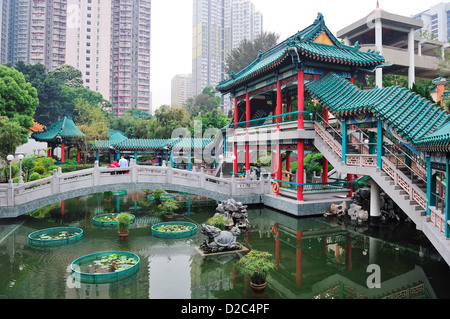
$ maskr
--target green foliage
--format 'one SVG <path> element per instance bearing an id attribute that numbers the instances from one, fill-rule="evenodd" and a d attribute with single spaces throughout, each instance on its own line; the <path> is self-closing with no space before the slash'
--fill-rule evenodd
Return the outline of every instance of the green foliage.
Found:
<path id="1" fill-rule="evenodd" d="M 27 141 L 27 138 L 24 142 L 23 137 L 27 137 L 27 130 L 19 125 L 18 123 L 10 119 L 5 116 L 0 116 L 0 141 L 2 141 L 0 144 L 0 158 L 6 161 L 6 157 L 10 154 L 15 154 L 15 151 L 18 146 Z"/>
<path id="2" fill-rule="evenodd" d="M 82 72 L 70 65 L 64 64 L 50 71 L 49 71 L 47 75 L 53 78 L 62 84 L 68 87 L 82 87 L 83 85 Z"/>
<path id="3" fill-rule="evenodd" d="M 173 199 L 168 199 L 163 203 L 159 205 L 159 207 L 163 213 L 168 214 L 173 214 L 173 211 L 179 208 L 179 205 L 177 201 Z"/>
<path id="4" fill-rule="evenodd" d="M 156 189 L 150 194 L 152 194 L 155 200 L 160 200 L 163 194 L 165 193 L 164 190 L 160 189 Z"/>
<path id="5" fill-rule="evenodd" d="M 120 213 L 117 217 L 117 225 L 119 232 L 123 232 L 128 230 L 132 222 L 132 217 L 130 214 L 126 213 Z"/>
<path id="6" fill-rule="evenodd" d="M 31 181 L 29 182 L 34 181 L 40 179 L 42 177 L 41 174 L 37 173 L 38 172 L 34 172 L 29 176 L 28 181 Z"/>
<path id="7" fill-rule="evenodd" d="M 232 72 L 237 73 L 246 67 L 254 61 L 258 56 L 259 51 L 265 52 L 271 48 L 276 45 L 279 38 L 279 35 L 269 32 L 263 32 L 252 42 L 245 39 L 241 42 L 237 48 L 233 49 L 230 55 L 226 59 L 225 72 L 229 74 Z"/>
<path id="8" fill-rule="evenodd" d="M 21 127 L 25 129 L 20 132 L 22 142 L 25 143 L 28 137 L 28 128 L 32 126 L 33 124 L 32 120 L 39 102 L 36 89 L 28 82 L 25 79 L 24 75 L 15 69 L 11 67 L 0 65 L 0 116 L 5 117 L 12 121 L 17 123 Z"/>
<path id="9" fill-rule="evenodd" d="M 225 217 L 224 215 L 220 214 L 216 214 L 216 215 L 212 217 L 207 220 L 207 224 L 218 228 L 222 230 L 225 230 L 227 226 L 228 225 L 233 222 L 231 219 Z"/>
<path id="10" fill-rule="evenodd" d="M 248 277 L 253 283 L 258 284 L 263 284 L 266 280 L 266 278 L 270 270 L 274 269 L 275 265 L 270 258 L 273 256 L 269 253 L 256 250 L 253 250 L 243 257 L 237 262 L 236 266 L 240 273 Z"/>

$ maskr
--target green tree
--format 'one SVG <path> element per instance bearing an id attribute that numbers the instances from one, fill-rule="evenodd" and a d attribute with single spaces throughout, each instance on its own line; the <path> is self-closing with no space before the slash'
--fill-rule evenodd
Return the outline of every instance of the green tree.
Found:
<path id="1" fill-rule="evenodd" d="M 27 135 L 27 129 L 20 126 L 17 122 L 10 119 L 5 116 L 0 116 L 0 141 L 2 141 L 0 144 L 0 158 L 6 161 L 6 157 L 10 154 L 15 154 L 15 149 L 23 143 L 23 138 L 22 140 L 23 135 Z"/>
<path id="2" fill-rule="evenodd" d="M 206 86 L 200 94 L 194 97 L 189 99 L 185 102 L 184 107 L 191 115 L 191 117 L 195 117 L 200 113 L 210 112 L 216 109 L 220 106 L 221 98 L 216 93 L 213 86 Z"/>
<path id="3" fill-rule="evenodd" d="M 109 123 L 107 119 L 106 112 L 96 105 L 91 105 L 85 100 L 78 98 L 75 103 L 74 116 L 74 122 L 77 126 L 83 133 L 87 135 L 84 139 L 83 143 L 85 163 L 86 164 L 87 159 L 87 155 L 89 151 L 89 144 L 97 140 L 103 140 L 108 138 L 108 125 Z"/>
<path id="4" fill-rule="evenodd" d="M 202 134 L 206 130 L 210 128 L 215 128 L 219 129 L 223 128 L 228 124 L 230 123 L 230 119 L 218 109 L 215 109 L 209 112 L 203 113 L 195 117 L 194 120 L 201 121 L 202 125 Z M 193 134 L 193 127 L 191 130 L 191 134 Z"/>
<path id="5" fill-rule="evenodd" d="M 188 129 L 192 126 L 192 122 L 190 118 L 190 115 L 184 108 L 165 105 L 161 105 L 155 112 L 155 121 L 147 121 L 147 130 L 148 134 L 147 138 L 156 138 L 167 139 L 171 138 L 174 130 L 178 128 L 184 128 Z"/>
<path id="6" fill-rule="evenodd" d="M 230 55 L 226 59 L 225 71 L 228 75 L 232 72 L 237 73 L 246 67 L 254 61 L 258 57 L 259 51 L 265 52 L 276 45 L 280 35 L 270 32 L 263 32 L 252 42 L 244 39 L 237 48 L 233 49 Z"/>
<path id="7" fill-rule="evenodd" d="M 70 65 L 64 64 L 48 72 L 47 76 L 52 77 L 57 80 L 63 85 L 70 87 L 82 87 L 83 85 L 82 72 Z"/>
<path id="8" fill-rule="evenodd" d="M 28 138 L 27 129 L 33 125 L 32 121 L 39 102 L 36 89 L 28 82 L 26 82 L 24 75 L 15 69 L 11 67 L 0 65 L 0 116 L 4 116 L 17 123 L 26 130 L 21 132 L 21 139 L 24 144 Z"/>

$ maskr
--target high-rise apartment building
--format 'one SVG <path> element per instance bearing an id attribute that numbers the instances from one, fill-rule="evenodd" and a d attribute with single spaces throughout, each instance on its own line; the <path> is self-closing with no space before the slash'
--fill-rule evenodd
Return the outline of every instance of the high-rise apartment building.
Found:
<path id="1" fill-rule="evenodd" d="M 31 0 L 31 39 L 30 60 L 31 64 L 38 63 L 44 64 L 49 71 L 65 63 L 66 51 L 66 22 L 67 0 Z"/>
<path id="2" fill-rule="evenodd" d="M 186 75 L 181 73 L 180 75 L 176 75 L 172 78 L 171 85 L 171 106 L 182 106 L 188 98 L 192 98 L 192 78 L 191 74 Z"/>
<path id="3" fill-rule="evenodd" d="M 10 0 L 10 19 L 9 23 L 8 56 L 8 62 L 15 64 L 19 61 L 23 61 L 27 64 L 30 60 L 30 53 L 31 35 L 30 31 L 31 23 L 31 0 Z"/>
<path id="4" fill-rule="evenodd" d="M 123 115 L 126 110 L 134 108 L 150 114 L 152 113 L 151 104 L 150 81 L 150 46 L 151 24 L 151 0 L 114 0 L 112 10 L 112 33 L 111 94 L 110 98 L 113 108 L 113 114 L 118 116 Z"/>
<path id="5" fill-rule="evenodd" d="M 110 100 L 111 58 L 111 51 L 112 33 L 111 29 L 112 13 L 112 2 L 109 0 L 68 0 L 67 4 L 66 63 L 81 71 L 83 75 L 83 82 L 86 87 L 101 94 L 105 100 Z"/>
<path id="6" fill-rule="evenodd" d="M 210 85 L 215 86 L 228 76 L 225 72 L 225 62 L 227 57 L 233 48 L 237 47 L 244 38 L 252 42 L 262 31 L 262 15 L 255 8 L 252 2 L 247 0 L 193 0 L 193 26 L 192 81 L 192 92 L 194 96 L 200 94 L 205 87 Z M 222 107 L 226 110 L 229 103 L 228 99 L 224 96 Z"/>
<path id="7" fill-rule="evenodd" d="M 418 31 L 419 33 L 425 31 L 424 33 L 436 40 L 444 42 L 449 42 L 450 38 L 450 2 L 445 3 L 440 3 L 436 5 L 431 7 L 427 10 L 413 16 L 414 18 L 422 20 L 424 25 L 422 29 Z"/>

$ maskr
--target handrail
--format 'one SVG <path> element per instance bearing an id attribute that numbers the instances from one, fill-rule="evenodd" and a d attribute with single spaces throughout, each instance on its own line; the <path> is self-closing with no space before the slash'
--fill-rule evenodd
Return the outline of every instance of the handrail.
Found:
<path id="1" fill-rule="evenodd" d="M 231 123 L 230 126 L 230 127 L 234 126 L 238 126 L 240 125 L 258 121 L 260 121 L 277 118 L 279 117 L 297 114 L 300 113 L 313 114 L 317 114 L 313 111 L 293 111 L 295 112 L 290 112 L 277 115 L 274 115 L 262 118 L 247 120 L 249 121 L 243 121 L 235 123 Z M 290 120 L 281 121 L 278 123 L 293 121 L 297 120 L 295 119 Z"/>
<path id="2" fill-rule="evenodd" d="M 399 162 L 410 171 L 410 180 L 413 181 L 414 173 L 420 180 L 421 180 L 426 183 L 426 180 L 425 180 L 419 175 L 417 173 L 415 174 L 415 171 L 408 165 L 396 155 L 385 146 L 383 145 L 384 150 L 389 152 L 396 160 L 396 164 L 395 165 L 396 169 L 398 169 L 398 164 Z M 386 152 L 385 155 L 386 157 Z"/>

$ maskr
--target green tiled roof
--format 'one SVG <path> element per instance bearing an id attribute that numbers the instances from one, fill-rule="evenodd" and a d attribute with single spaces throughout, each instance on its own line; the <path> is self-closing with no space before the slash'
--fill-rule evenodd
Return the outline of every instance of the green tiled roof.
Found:
<path id="1" fill-rule="evenodd" d="M 393 129 L 398 135 L 414 145 L 422 145 L 426 138 L 445 126 L 450 122 L 450 114 L 442 108 L 419 95 L 407 89 L 398 86 L 382 88 L 377 88 L 370 90 L 362 90 L 347 80 L 340 77 L 334 73 L 328 73 L 316 80 L 310 82 L 305 85 L 306 90 L 332 113 L 337 116 L 339 116 L 362 113 L 371 113 Z"/>
<path id="2" fill-rule="evenodd" d="M 86 135 L 78 129 L 72 119 L 66 114 L 63 118 L 54 124 L 40 132 L 35 132 L 30 136 L 37 141 L 43 141 L 43 142 L 55 140 L 59 135 L 62 139 L 79 138 L 86 137 Z"/>
<path id="3" fill-rule="evenodd" d="M 182 148 L 203 149 L 210 146 L 214 141 L 214 139 L 205 139 L 201 138 L 195 139 L 184 138 L 168 139 L 128 139 L 128 138 L 112 140 L 111 138 L 115 137 L 117 135 L 115 134 L 111 136 L 110 140 L 98 141 L 90 145 L 91 148 L 96 149 L 101 149 L 105 150 L 112 147 L 115 149 L 123 151 L 128 150 L 126 151 L 153 150 L 162 150 L 165 146 Z"/>
<path id="4" fill-rule="evenodd" d="M 416 147 L 424 151 L 439 152 L 450 152 L 450 122 L 438 130 L 431 134 L 419 140 Z"/>
<path id="5" fill-rule="evenodd" d="M 230 74 L 230 78 L 222 81 L 217 85 L 216 89 L 224 94 L 229 91 L 234 87 L 244 83 L 266 72 L 274 69 L 285 61 L 292 63 L 292 59 L 289 51 L 296 48 L 301 60 L 308 60 L 345 65 L 362 68 L 372 69 L 385 62 L 384 57 L 377 53 L 373 52 L 364 52 L 359 50 L 359 46 L 352 47 L 341 44 L 328 29 L 324 22 L 323 16 L 319 13 L 317 18 L 313 24 L 282 42 L 264 53 L 261 52 L 257 59 L 248 66 L 236 74 Z M 326 44 L 313 42 L 321 33 L 325 33 L 333 44 Z"/>

